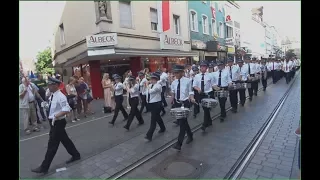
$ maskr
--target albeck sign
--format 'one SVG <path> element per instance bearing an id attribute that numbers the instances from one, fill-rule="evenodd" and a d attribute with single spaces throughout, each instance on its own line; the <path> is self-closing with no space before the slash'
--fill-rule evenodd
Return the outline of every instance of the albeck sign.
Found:
<path id="1" fill-rule="evenodd" d="M 184 42 L 182 38 L 177 36 L 173 36 L 166 33 L 161 33 L 160 36 L 160 41 L 161 49 L 168 49 L 183 50 L 184 44 Z"/>
<path id="2" fill-rule="evenodd" d="M 100 34 L 87 36 L 86 39 L 87 47 L 89 48 L 100 47 L 109 46 L 113 46 L 118 44 L 117 35 L 117 33 L 109 33 L 105 34 Z"/>

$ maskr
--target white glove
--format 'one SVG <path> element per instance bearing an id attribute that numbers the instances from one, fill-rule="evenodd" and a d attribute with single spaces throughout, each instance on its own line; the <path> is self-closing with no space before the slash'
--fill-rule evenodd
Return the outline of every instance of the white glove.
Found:
<path id="1" fill-rule="evenodd" d="M 52 126 L 54 126 L 54 123 L 56 119 L 55 115 L 54 118 L 52 120 Z"/>
<path id="2" fill-rule="evenodd" d="M 216 85 L 214 85 L 213 88 L 214 90 L 219 91 L 221 89 Z"/>

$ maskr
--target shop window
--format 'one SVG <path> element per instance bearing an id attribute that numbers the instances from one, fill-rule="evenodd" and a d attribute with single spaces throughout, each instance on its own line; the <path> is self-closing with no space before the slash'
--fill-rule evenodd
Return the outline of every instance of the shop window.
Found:
<path id="1" fill-rule="evenodd" d="M 197 13 L 193 10 L 191 10 L 190 13 L 190 27 L 191 31 L 198 32 L 198 26 Z"/>
<path id="2" fill-rule="evenodd" d="M 120 27 L 129 28 L 133 28 L 132 17 L 131 2 L 129 1 L 119 1 L 119 5 L 120 19 Z"/>
<path id="3" fill-rule="evenodd" d="M 163 67 L 164 67 L 165 63 L 164 62 L 164 58 L 160 57 L 148 57 L 150 58 L 146 58 L 144 61 L 144 67 L 149 69 L 150 72 L 154 72 Z"/>
<path id="4" fill-rule="evenodd" d="M 189 60 L 190 61 L 188 58 L 184 58 L 174 57 L 172 58 L 168 58 L 168 69 L 166 69 L 170 72 L 172 68 L 172 66 L 177 64 L 182 65 L 190 64 Z"/>
<path id="5" fill-rule="evenodd" d="M 180 35 L 180 17 L 176 15 L 173 15 L 174 25 L 175 34 L 178 35 Z"/>
<path id="6" fill-rule="evenodd" d="M 208 18 L 206 15 L 202 15 L 202 20 L 203 34 L 209 34 Z"/>
<path id="7" fill-rule="evenodd" d="M 158 30 L 157 26 L 158 28 L 158 17 L 157 10 L 153 8 L 150 8 L 151 23 L 151 29 L 152 31 L 156 31 Z"/>
<path id="8" fill-rule="evenodd" d="M 227 27 L 226 30 L 226 38 L 233 38 L 233 28 L 229 26 L 225 26 Z"/>

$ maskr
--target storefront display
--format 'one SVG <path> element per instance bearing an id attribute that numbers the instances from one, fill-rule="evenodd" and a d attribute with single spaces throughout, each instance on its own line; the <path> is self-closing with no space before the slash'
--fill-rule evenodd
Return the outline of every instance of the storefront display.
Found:
<path id="1" fill-rule="evenodd" d="M 170 71 L 171 71 L 172 67 L 172 66 L 177 64 L 179 65 L 183 65 L 190 64 L 190 62 L 189 58 L 183 58 L 173 57 L 171 58 L 172 57 L 168 58 L 168 66 L 167 70 Z"/>
<path id="2" fill-rule="evenodd" d="M 146 58 L 142 61 L 144 61 L 143 64 L 144 62 L 144 67 L 149 69 L 150 72 L 154 72 L 162 67 L 164 67 L 165 63 L 165 59 L 162 57 L 148 57 L 150 58 Z"/>

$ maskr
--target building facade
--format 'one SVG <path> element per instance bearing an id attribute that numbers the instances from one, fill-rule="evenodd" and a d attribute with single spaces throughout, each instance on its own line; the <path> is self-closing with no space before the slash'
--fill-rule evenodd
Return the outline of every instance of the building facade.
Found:
<path id="1" fill-rule="evenodd" d="M 63 12 L 59 26 L 55 35 L 54 58 L 54 66 L 57 71 L 61 71 L 64 76 L 65 81 L 71 76 L 75 74 L 84 77 L 91 87 L 94 98 L 103 98 L 103 91 L 101 85 L 102 74 L 107 73 L 112 74 L 117 73 L 121 75 L 126 71 L 130 70 L 135 74 L 143 68 L 149 68 L 152 72 L 161 67 L 165 67 L 170 69 L 173 64 L 185 64 L 189 62 L 192 57 L 196 56 L 191 50 L 190 34 L 188 26 L 188 3 L 183 1 L 140 1 L 101 1 L 97 2 L 91 1 L 67 1 Z"/>
<path id="2" fill-rule="evenodd" d="M 270 25 L 265 22 L 264 21 L 265 27 L 265 45 L 266 53 L 265 51 L 266 55 L 267 55 L 271 57 L 273 54 L 273 49 L 272 42 L 273 38 L 272 29 L 270 26 Z"/>

